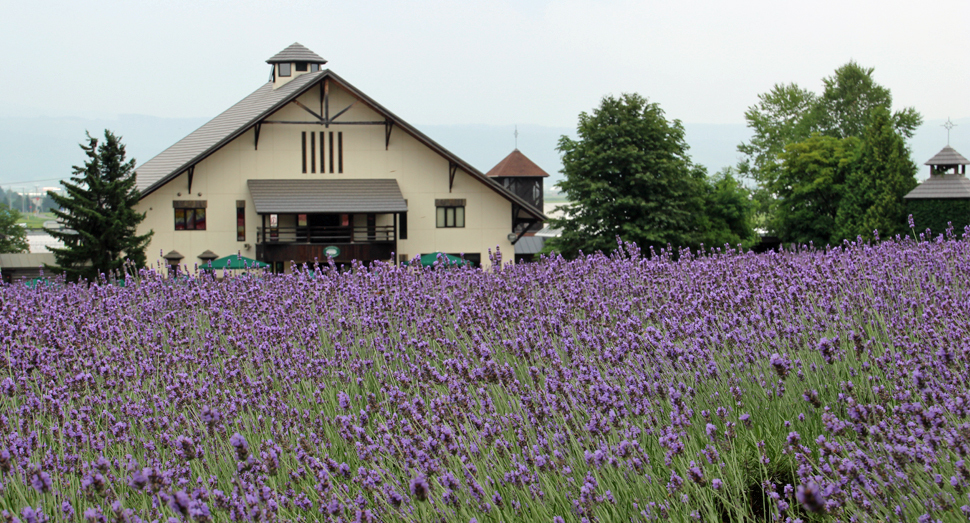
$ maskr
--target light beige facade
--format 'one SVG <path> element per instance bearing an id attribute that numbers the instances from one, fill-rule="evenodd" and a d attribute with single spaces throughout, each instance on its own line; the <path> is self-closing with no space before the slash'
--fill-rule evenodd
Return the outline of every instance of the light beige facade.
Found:
<path id="1" fill-rule="evenodd" d="M 509 193 L 356 90 L 328 71 L 320 70 L 296 96 L 255 120 L 249 127 L 216 148 L 197 155 L 189 162 L 178 163 L 171 174 L 144 193 L 137 210 L 147 214 L 137 233 L 154 232 L 147 251 L 148 259 L 166 263 L 160 256 L 173 250 L 184 255 L 183 266 L 202 262 L 196 257 L 208 249 L 221 257 L 237 253 L 253 259 L 266 258 L 267 229 L 258 237 L 268 216 L 258 214 L 247 183 L 251 180 L 395 179 L 407 206 L 406 219 L 400 213 L 384 212 L 370 213 L 375 226 L 396 226 L 394 244 L 395 259 L 436 252 L 478 255 L 483 266 L 488 266 L 488 251 L 500 249 L 506 262 L 512 259 L 513 247 L 509 235 L 515 229 L 524 230 L 524 219 L 543 219 L 540 211 L 525 208 Z M 175 201 L 182 207 L 186 201 L 205 208 L 205 230 L 176 230 Z M 439 200 L 464 200 L 465 227 L 439 227 L 435 216 Z M 291 234 L 300 213 L 280 213 L 274 243 L 301 242 Z M 237 204 L 245 201 L 245 238 L 237 237 Z M 294 62 L 290 78 L 274 78 L 274 91 L 299 77 Z M 353 212 L 353 225 L 366 228 L 368 215 Z M 336 147 L 324 147 L 326 155 L 321 159 L 321 147 L 332 132 Z M 407 224 L 406 239 L 399 238 L 403 219 Z M 342 173 L 338 165 L 330 172 L 331 155 L 335 165 L 342 156 Z M 368 240 L 357 232 L 350 243 Z M 390 259 L 386 248 L 381 256 L 377 259 Z M 306 136 L 314 137 L 312 152 Z M 312 262 L 308 259 L 291 259 L 297 263 Z M 525 218 L 513 219 L 513 211 Z M 337 119 L 332 116 L 348 107 Z M 338 142 L 343 150 L 336 152 Z"/>

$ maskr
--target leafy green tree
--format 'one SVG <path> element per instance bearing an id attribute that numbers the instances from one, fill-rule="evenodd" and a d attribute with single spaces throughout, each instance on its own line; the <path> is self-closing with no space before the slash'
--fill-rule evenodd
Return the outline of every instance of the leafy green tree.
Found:
<path id="1" fill-rule="evenodd" d="M 579 114 L 578 141 L 562 136 L 557 149 L 562 155 L 564 180 L 557 185 L 570 201 L 561 218 L 550 220 L 550 225 L 562 230 L 561 237 L 549 241 L 549 248 L 570 258 L 580 252 L 611 251 L 616 248 L 616 237 L 635 242 L 643 248 L 691 245 L 698 236 L 695 215 L 703 205 L 704 168 L 693 165 L 688 155 L 683 126 L 678 120 L 668 121 L 660 107 L 637 94 L 624 94 L 618 98 L 607 96 L 591 114 Z"/>
<path id="2" fill-rule="evenodd" d="M 881 237 L 890 237 L 896 234 L 905 234 L 908 228 L 906 207 L 903 197 L 917 185 L 916 177 L 917 167 L 912 161 L 910 152 L 901 133 L 895 127 L 893 117 L 885 107 L 877 106 L 864 133 L 860 155 L 858 160 L 847 178 L 836 220 L 837 236 L 854 240 L 858 236 L 873 239 L 873 231 L 877 231 Z"/>
<path id="3" fill-rule="evenodd" d="M 813 108 L 811 114 L 807 115 L 811 127 L 825 135 L 840 138 L 852 136 L 861 137 L 865 131 L 873 110 L 878 107 L 891 108 L 892 96 L 889 89 L 876 83 L 872 77 L 875 68 L 864 68 L 852 60 L 836 70 L 832 76 L 823 79 L 824 89 Z M 893 113 L 891 119 L 896 130 L 906 138 L 911 138 L 916 130 L 922 122 L 922 117 L 912 106 Z"/>
<path id="4" fill-rule="evenodd" d="M 772 192 L 782 168 L 781 155 L 788 145 L 806 140 L 815 132 L 835 138 L 862 137 L 869 120 L 869 115 L 875 107 L 891 108 L 892 97 L 889 89 L 876 83 L 872 76 L 875 69 L 861 67 L 853 60 L 837 69 L 832 76 L 823 79 L 823 93 L 819 95 L 793 84 L 777 84 L 767 93 L 758 95 L 759 102 L 746 111 L 745 117 L 752 134 L 750 141 L 739 145 L 737 150 L 744 155 L 738 166 L 740 174 L 758 183 L 753 195 L 755 212 L 770 231 L 783 236 L 775 227 L 779 222 L 778 195 Z M 903 137 L 910 138 L 922 121 L 922 117 L 912 108 L 905 108 L 892 115 L 893 126 Z"/>
<path id="5" fill-rule="evenodd" d="M 783 164 L 778 176 L 768 188 L 778 199 L 774 227 L 782 241 L 803 244 L 811 242 L 820 247 L 832 241 L 835 234 L 836 219 L 846 178 L 851 171 L 859 149 L 859 139 L 854 137 L 841 139 L 815 134 L 807 140 L 788 145 L 780 156 Z"/>
<path id="6" fill-rule="evenodd" d="M 758 94 L 759 102 L 745 112 L 746 125 L 754 131 L 751 140 L 738 146 L 738 151 L 745 155 L 738 168 L 739 172 L 759 183 L 769 183 L 775 178 L 780 167 L 778 156 L 783 153 L 786 145 L 807 139 L 812 131 L 809 121 L 806 117 L 813 109 L 818 101 L 815 94 L 792 83 L 787 85 L 776 84 L 769 93 Z"/>
<path id="7" fill-rule="evenodd" d="M 72 182 L 61 181 L 67 195 L 47 192 L 59 208 L 52 211 L 66 227 L 65 231 L 47 230 L 50 235 L 64 242 L 65 247 L 52 249 L 58 266 L 50 269 L 65 273 L 70 280 L 84 279 L 93 280 L 100 274 L 111 274 L 131 268 L 145 267 L 146 257 L 144 251 L 152 233 L 136 236 L 136 227 L 146 216 L 133 210 L 140 198 L 135 185 L 134 160 L 125 161 L 125 148 L 119 137 L 106 130 L 103 143 L 87 134 L 87 144 L 80 144 L 88 158 L 84 165 L 73 167 Z M 126 259 L 130 265 L 125 267 Z"/>
<path id="8" fill-rule="evenodd" d="M 753 216 L 754 206 L 750 193 L 735 176 L 735 170 L 728 167 L 707 179 L 704 197 L 703 213 L 698 216 L 700 240 L 706 247 L 721 247 L 728 244 L 734 247 L 739 244 L 746 249 L 754 244 Z"/>
<path id="9" fill-rule="evenodd" d="M 21 214 L 16 210 L 9 207 L 5 203 L 0 203 L 0 253 L 13 253 L 26 252 L 30 249 L 26 237 L 26 229 L 17 222 L 21 219 Z"/>

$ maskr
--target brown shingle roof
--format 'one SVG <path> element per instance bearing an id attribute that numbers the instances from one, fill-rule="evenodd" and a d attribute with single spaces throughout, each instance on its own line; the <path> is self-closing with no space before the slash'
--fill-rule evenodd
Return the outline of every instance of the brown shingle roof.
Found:
<path id="1" fill-rule="evenodd" d="M 323 64 L 328 63 L 326 60 L 304 46 L 298 43 L 294 43 L 269 59 L 266 62 L 271 64 L 302 61 L 305 62 Z"/>
<path id="2" fill-rule="evenodd" d="M 943 166 L 944 165 L 970 165 L 970 162 L 959 153 L 951 147 L 947 145 L 933 157 L 924 164 L 925 165 Z"/>
<path id="3" fill-rule="evenodd" d="M 547 177 L 550 175 L 529 159 L 516 148 L 512 152 L 489 171 L 485 176 L 492 177 Z"/>
<path id="4" fill-rule="evenodd" d="M 932 175 L 921 183 L 904 197 L 904 199 L 970 199 L 970 180 L 963 174 L 948 173 L 942 175 L 936 174 Z"/>

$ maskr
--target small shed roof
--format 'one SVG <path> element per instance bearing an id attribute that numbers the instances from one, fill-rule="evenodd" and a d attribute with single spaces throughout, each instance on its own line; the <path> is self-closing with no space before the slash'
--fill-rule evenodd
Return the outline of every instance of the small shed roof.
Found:
<path id="1" fill-rule="evenodd" d="M 965 158 L 958 152 L 948 145 L 924 164 L 925 165 L 941 166 L 946 165 L 970 165 L 970 161 Z"/>
<path id="2" fill-rule="evenodd" d="M 904 197 L 904 199 L 970 199 L 970 180 L 964 174 L 950 173 L 940 175 L 936 173 L 921 183 Z"/>
<path id="3" fill-rule="evenodd" d="M 489 177 L 548 177 L 549 175 L 517 149 L 516 149 L 485 174 Z"/>
<path id="4" fill-rule="evenodd" d="M 271 64 L 302 61 L 303 62 L 323 64 L 328 63 L 326 60 L 304 46 L 298 43 L 294 43 L 267 60 L 266 62 Z"/>
<path id="5" fill-rule="evenodd" d="M 539 253 L 543 249 L 545 240 L 543 237 L 531 236 L 523 236 L 515 243 L 514 248 L 515 254 L 522 255 L 535 254 Z"/>
<path id="6" fill-rule="evenodd" d="M 376 213 L 407 212 L 407 205 L 395 179 L 320 179 L 316 180 L 298 179 L 279 180 L 263 179 L 249 179 L 248 184 L 257 214 L 280 213 Z"/>
<path id="7" fill-rule="evenodd" d="M 54 253 L 6 253 L 0 254 L 0 269 L 35 268 L 42 266 L 46 264 L 52 266 L 56 265 L 56 261 Z"/>

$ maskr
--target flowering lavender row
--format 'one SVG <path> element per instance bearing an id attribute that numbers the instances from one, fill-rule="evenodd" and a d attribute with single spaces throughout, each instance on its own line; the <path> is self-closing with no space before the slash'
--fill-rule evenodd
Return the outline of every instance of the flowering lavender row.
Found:
<path id="1" fill-rule="evenodd" d="M 329 268 L 290 275 L 166 280 L 148 272 L 127 285 L 14 285 L 0 290 L 0 521 L 45 521 L 683 521 L 965 521 L 970 510 L 969 336 L 970 241 L 941 238 L 935 241 L 900 240 L 819 251 L 757 255 L 717 251 L 697 257 L 643 256 L 631 245 L 612 257 L 590 256 L 569 262 L 557 258 L 495 271 L 382 267 L 340 273 Z"/>

